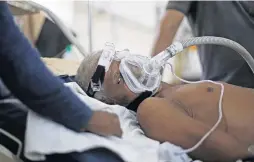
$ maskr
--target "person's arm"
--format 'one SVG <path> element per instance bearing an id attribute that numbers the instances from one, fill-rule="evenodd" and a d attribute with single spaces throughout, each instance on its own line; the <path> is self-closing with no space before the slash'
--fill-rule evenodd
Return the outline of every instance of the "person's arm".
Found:
<path id="1" fill-rule="evenodd" d="M 39 114 L 49 118 L 67 127 L 76 131 L 80 131 L 86 127 L 93 113 L 88 106 L 83 103 L 78 97 L 73 94 L 69 88 L 65 87 L 61 81 L 55 77 L 53 75 L 46 67 L 40 59 L 39 55 L 36 49 L 32 48 L 28 41 L 18 28 L 15 23 L 9 10 L 6 2 L 0 2 L 0 76 L 4 83 L 13 94 L 31 109 Z"/>
<path id="2" fill-rule="evenodd" d="M 192 2 L 190 1 L 170 1 L 167 6 L 166 11 L 160 23 L 159 30 L 155 40 L 154 48 L 153 46 L 151 55 L 154 56 L 160 52 L 164 50 L 171 44 L 180 25 L 184 17 L 184 15 L 188 13 Z"/>
<path id="3" fill-rule="evenodd" d="M 147 136 L 158 141 L 163 142 L 168 141 L 183 148 L 189 148 L 193 146 L 209 131 L 211 127 L 201 122 L 190 117 L 179 107 L 169 102 L 164 99 L 156 98 L 151 98 L 144 101 L 140 106 L 138 110 L 138 119 L 141 126 Z M 249 154 L 246 148 L 240 144 L 237 140 L 228 134 L 224 132 L 217 129 L 204 141 L 204 143 L 193 152 L 190 153 L 190 155 L 196 158 L 206 161 L 214 161 L 218 162 L 221 161 L 225 162 L 230 161 L 235 161 L 240 158 L 247 157 Z"/>

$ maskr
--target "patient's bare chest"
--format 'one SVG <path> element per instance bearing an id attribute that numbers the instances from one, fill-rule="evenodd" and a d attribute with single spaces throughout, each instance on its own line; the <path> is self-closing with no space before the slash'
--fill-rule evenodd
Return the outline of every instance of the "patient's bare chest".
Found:
<path id="1" fill-rule="evenodd" d="M 184 113 L 189 116 L 211 127 L 215 124 L 218 119 L 219 111 L 219 98 L 221 91 L 220 87 L 216 85 L 207 83 L 209 84 L 189 85 L 183 86 L 174 92 L 169 95 L 164 96 L 179 109 Z M 254 110 L 253 105 L 254 97 L 247 99 L 246 96 L 250 92 L 245 92 L 238 89 L 234 87 L 225 87 L 224 97 L 222 102 L 223 114 L 223 118 L 218 128 L 217 128 L 230 134 L 247 144 L 254 144 Z"/>

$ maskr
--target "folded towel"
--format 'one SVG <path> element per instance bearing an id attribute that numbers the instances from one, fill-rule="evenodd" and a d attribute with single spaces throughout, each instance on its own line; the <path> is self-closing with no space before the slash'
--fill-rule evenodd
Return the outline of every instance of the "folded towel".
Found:
<path id="1" fill-rule="evenodd" d="M 109 111 L 118 115 L 123 133 L 122 138 L 114 137 L 102 137 L 88 132 L 80 133 L 74 132 L 59 124 L 38 115 L 33 112 L 28 112 L 27 127 L 25 137 L 25 156 L 31 160 L 45 160 L 45 155 L 56 153 L 82 152 L 90 149 L 102 147 L 109 149 L 119 155 L 124 161 L 133 162 L 140 161 L 155 162 L 159 161 L 166 162 L 170 162 L 173 158 L 174 154 L 164 153 L 174 151 L 173 145 L 160 145 L 159 142 L 146 137 L 140 128 L 136 119 L 136 114 L 121 106 L 115 105 L 108 105 L 92 98 L 88 97 L 80 87 L 75 83 L 67 83 L 66 85 L 89 106 L 95 110 L 102 110 Z M 183 161 L 181 157 L 180 160 L 174 161 L 172 162 L 190 162 L 188 161 Z"/>

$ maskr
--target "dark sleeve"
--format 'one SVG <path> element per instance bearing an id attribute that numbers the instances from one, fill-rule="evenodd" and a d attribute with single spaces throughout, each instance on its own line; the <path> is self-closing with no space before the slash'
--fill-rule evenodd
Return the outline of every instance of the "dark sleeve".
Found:
<path id="1" fill-rule="evenodd" d="M 12 93 L 32 110 L 43 116 L 51 119 L 73 130 L 78 131 L 82 128 L 85 128 L 92 115 L 92 110 L 85 104 L 74 94 L 73 94 L 69 88 L 65 87 L 63 83 L 49 71 L 40 58 L 36 49 L 32 48 L 25 36 L 21 33 L 12 16 L 9 10 L 6 2 L 0 2 L 0 76 L 5 84 Z"/>
<path id="2" fill-rule="evenodd" d="M 194 1 L 169 1 L 166 7 L 166 11 L 167 10 L 171 9 L 176 10 L 183 13 L 185 15 L 187 15 L 189 13 L 191 6 L 193 2 Z"/>

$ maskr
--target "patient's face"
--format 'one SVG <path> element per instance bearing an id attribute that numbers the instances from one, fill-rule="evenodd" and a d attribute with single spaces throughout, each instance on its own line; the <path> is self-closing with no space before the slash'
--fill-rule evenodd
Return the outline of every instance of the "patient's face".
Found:
<path id="1" fill-rule="evenodd" d="M 113 62 L 110 67 L 108 72 L 106 74 L 104 80 L 104 88 L 105 94 L 117 104 L 124 106 L 126 106 L 138 96 L 129 90 L 129 89 L 124 82 L 120 75 L 119 67 L 119 63 L 121 62 L 114 61 Z"/>

